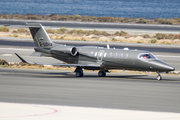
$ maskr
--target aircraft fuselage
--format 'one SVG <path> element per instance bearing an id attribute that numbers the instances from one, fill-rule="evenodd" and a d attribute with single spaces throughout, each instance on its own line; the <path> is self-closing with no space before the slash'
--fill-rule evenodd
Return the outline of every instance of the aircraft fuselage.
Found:
<path id="1" fill-rule="evenodd" d="M 110 49 L 99 47 L 94 47 L 85 46 L 81 47 L 76 47 L 78 52 L 77 56 L 73 56 L 69 54 L 63 53 L 58 52 L 58 50 L 54 51 L 51 52 L 53 57 L 57 59 L 61 60 L 67 63 L 76 64 L 100 64 L 100 67 L 83 67 L 84 69 L 95 70 L 100 70 L 119 69 L 134 70 L 151 71 L 155 71 L 164 72 L 173 71 L 174 69 L 173 67 L 162 61 L 153 56 L 152 53 L 151 53 L 147 51 L 138 50 L 120 49 Z M 150 58 L 141 57 L 141 55 L 152 55 Z"/>

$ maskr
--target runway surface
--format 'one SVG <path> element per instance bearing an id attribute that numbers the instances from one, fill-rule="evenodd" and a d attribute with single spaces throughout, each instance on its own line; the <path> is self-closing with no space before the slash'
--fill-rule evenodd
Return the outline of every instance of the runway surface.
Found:
<path id="1" fill-rule="evenodd" d="M 36 20 L 23 20 L 5 19 L 0 19 L 0 25 L 15 25 L 17 29 L 20 25 L 22 25 L 24 26 L 27 22 L 32 23 L 40 23 L 44 26 L 55 27 L 61 27 L 81 29 L 93 29 L 109 31 L 114 31 L 123 30 L 128 32 L 145 33 L 159 33 L 157 32 L 164 33 L 174 33 L 179 34 L 180 30 L 180 26 L 176 25 L 168 25 L 146 24 L 139 24 L 121 23 L 117 23 L 99 22 L 86 22 L 68 21 L 54 21 Z"/>
<path id="2" fill-rule="evenodd" d="M 108 119 L 125 119 L 132 120 L 136 119 L 140 120 L 149 119 L 153 120 L 162 119 L 169 119 L 178 120 L 180 117 L 180 80 L 180 76 L 162 75 L 163 79 L 162 81 L 156 81 L 156 74 L 149 75 L 137 74 L 113 73 L 107 73 L 107 77 L 103 78 L 97 77 L 97 72 L 89 72 L 85 71 L 85 76 L 82 78 L 75 78 L 73 71 L 42 70 L 14 69 L 0 68 L 0 112 L 0 119 L 11 119 L 15 120 L 26 119 L 30 120 L 33 119 L 62 119 L 66 120 L 73 119 L 89 120 Z M 0 59 L 4 59 L 10 62 L 19 62 L 19 60 L 13 53 L 19 53 L 24 58 L 29 61 L 52 63 L 58 63 L 59 61 L 52 58 L 40 57 L 30 57 L 29 55 L 33 52 L 34 44 L 32 39 L 8 39 L 0 38 Z M 122 48 L 127 47 L 131 49 L 147 50 L 151 52 L 159 58 L 170 64 L 176 68 L 176 70 L 180 70 L 180 47 L 176 45 L 151 45 L 141 44 L 109 43 L 111 48 Z M 125 28 L 123 23 L 120 27 L 115 24 L 108 24 L 104 23 L 100 24 L 93 24 L 89 23 L 87 24 L 76 22 L 62 22 L 56 23 L 44 21 L 43 25 L 60 27 L 59 26 L 65 25 L 64 27 L 96 28 L 100 29 L 135 29 L 144 30 L 144 29 L 152 31 L 156 29 L 159 31 L 163 30 L 168 31 L 179 32 L 179 28 L 174 26 L 158 26 L 158 28 L 151 26 L 136 26 L 132 28 L 127 24 Z M 79 42 L 75 41 L 70 42 L 59 40 L 53 42 L 64 44 L 77 46 L 88 45 L 96 45 L 106 47 L 106 43 Z M 25 22 L 20 21 L 14 22 L 7 22 L 15 25 L 20 24 L 24 25 Z M 0 24 L 4 24 L 1 20 Z"/>
<path id="3" fill-rule="evenodd" d="M 164 80 L 160 81 L 155 80 L 156 75 L 146 75 L 114 73 L 108 73 L 106 78 L 101 78 L 97 77 L 97 72 L 85 72 L 85 76 L 82 78 L 78 78 L 74 77 L 74 73 L 71 71 L 44 70 L 11 69 L 0 68 L 0 102 L 21 103 L 41 104 L 52 105 L 75 106 L 84 107 L 105 108 L 116 109 L 135 110 L 148 111 L 171 112 L 180 113 L 180 83 L 179 76 L 169 76 L 163 75 Z"/>

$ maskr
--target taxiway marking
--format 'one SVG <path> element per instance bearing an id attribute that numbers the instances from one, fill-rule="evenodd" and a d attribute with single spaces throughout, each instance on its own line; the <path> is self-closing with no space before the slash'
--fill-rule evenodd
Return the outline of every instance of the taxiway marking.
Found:
<path id="1" fill-rule="evenodd" d="M 1 114 L 4 113 L 9 114 L 11 115 L 6 116 L 0 115 L 0 118 L 14 118 L 29 117 L 42 116 L 47 115 L 54 114 L 59 112 L 59 110 L 53 108 L 41 106 L 36 106 L 28 104 L 14 104 L 16 103 L 12 104 L 11 102 L 11 106 L 7 107 L 9 108 L 1 112 Z M 25 113 L 28 115 L 19 115 L 15 114 L 17 115 L 13 115 L 12 116 L 11 111 L 14 110 L 14 112 L 21 110 L 21 114 L 23 114 L 23 111 L 27 109 L 24 108 L 28 108 L 28 107 L 32 109 L 36 109 L 41 108 L 38 110 L 42 109 L 40 110 L 44 110 L 43 112 L 45 113 L 38 113 L 34 114 L 32 113 L 37 111 L 31 110 L 33 111 L 29 113 Z M 0 104 L 2 108 L 4 105 L 6 106 L 10 105 L 7 103 L 2 103 Z M 14 109 L 14 106 L 16 106 L 18 107 Z M 48 112 L 45 112 L 47 111 L 48 109 Z M 51 112 L 49 112 L 50 109 Z"/>

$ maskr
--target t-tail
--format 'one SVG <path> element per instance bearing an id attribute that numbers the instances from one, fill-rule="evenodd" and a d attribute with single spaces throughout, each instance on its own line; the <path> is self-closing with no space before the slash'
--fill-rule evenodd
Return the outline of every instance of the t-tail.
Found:
<path id="1" fill-rule="evenodd" d="M 52 48 L 54 44 L 49 37 L 47 33 L 42 25 L 38 23 L 26 23 L 26 26 L 28 26 L 30 30 L 32 36 L 35 44 L 36 46 L 36 47 L 48 49 Z"/>

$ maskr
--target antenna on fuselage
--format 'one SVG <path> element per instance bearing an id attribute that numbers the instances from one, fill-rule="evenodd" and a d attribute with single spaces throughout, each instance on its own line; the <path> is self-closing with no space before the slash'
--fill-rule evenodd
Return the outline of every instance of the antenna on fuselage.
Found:
<path id="1" fill-rule="evenodd" d="M 110 49 L 110 47 L 107 43 L 107 49 Z"/>

